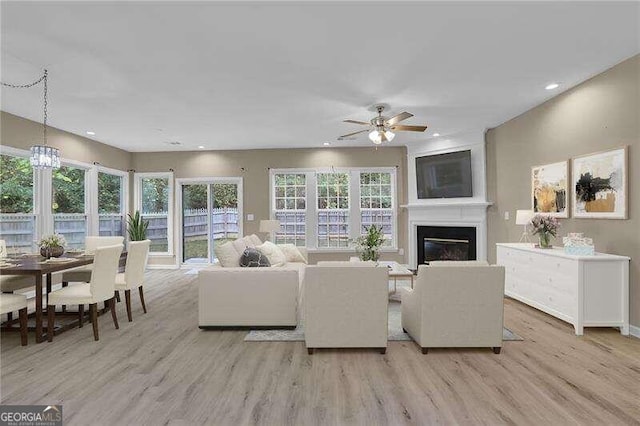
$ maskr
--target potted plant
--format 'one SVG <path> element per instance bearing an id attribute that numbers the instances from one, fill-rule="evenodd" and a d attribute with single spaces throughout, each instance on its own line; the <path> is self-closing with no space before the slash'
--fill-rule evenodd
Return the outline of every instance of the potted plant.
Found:
<path id="1" fill-rule="evenodd" d="M 65 239 L 63 235 L 59 234 L 53 234 L 51 235 L 45 236 L 41 239 L 39 243 L 40 251 L 41 255 L 47 259 L 54 257 L 60 257 L 64 252 L 64 248 L 67 244 Z"/>
<path id="2" fill-rule="evenodd" d="M 557 235 L 557 231 L 560 225 L 557 218 L 545 215 L 536 215 L 531 219 L 532 232 L 535 236 L 537 234 L 539 238 L 539 248 L 551 248 L 550 240 Z"/>
<path id="3" fill-rule="evenodd" d="M 359 253 L 359 256 L 362 261 L 373 261 L 378 262 L 380 253 L 379 251 L 385 240 L 382 226 L 374 225 L 365 228 L 367 233 L 359 237 L 354 240 L 357 252 Z"/>
<path id="4" fill-rule="evenodd" d="M 130 214 L 128 214 L 128 233 L 130 241 L 141 241 L 146 240 L 146 234 L 149 222 L 143 219 L 142 218 L 138 209 L 133 216 Z"/>

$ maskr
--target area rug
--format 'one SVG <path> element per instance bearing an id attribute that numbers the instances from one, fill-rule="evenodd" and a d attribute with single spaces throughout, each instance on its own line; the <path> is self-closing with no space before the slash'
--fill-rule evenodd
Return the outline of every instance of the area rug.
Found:
<path id="1" fill-rule="evenodd" d="M 256 342 L 263 341 L 304 341 L 304 325 L 301 321 L 296 328 L 292 330 L 251 330 L 246 336 L 244 341 L 252 341 Z M 389 319 L 388 324 L 388 341 L 412 341 L 411 337 L 402 331 L 401 320 L 401 304 L 395 295 L 390 298 L 388 312 Z M 503 328 L 503 341 L 521 341 L 525 340 L 507 328 Z"/>

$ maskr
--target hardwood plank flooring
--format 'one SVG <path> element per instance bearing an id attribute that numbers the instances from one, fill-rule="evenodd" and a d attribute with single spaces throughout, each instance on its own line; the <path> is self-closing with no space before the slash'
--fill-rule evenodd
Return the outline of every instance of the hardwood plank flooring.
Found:
<path id="1" fill-rule="evenodd" d="M 144 314 L 136 294 L 132 297 L 134 322 L 127 322 L 124 302 L 117 305 L 121 330 L 115 330 L 109 316 L 99 317 L 100 341 L 94 342 L 90 325 L 56 336 L 53 343 L 36 344 L 31 334 L 28 348 L 20 347 L 19 333 L 3 333 L 1 341 L 0 364 L 0 399 L 3 404 L 63 404 L 65 424 L 174 425 L 210 424 L 214 425 L 427 424 L 609 425 L 640 424 L 640 339 L 623 337 L 614 329 L 586 329 L 586 336 L 576 337 L 571 326 L 513 300 L 505 301 L 505 325 L 524 338 L 524 342 L 505 342 L 500 356 L 488 350 L 431 350 L 424 356 L 413 342 L 390 342 L 386 355 L 366 350 L 322 350 L 309 357 L 303 342 L 243 342 L 245 331 L 202 331 L 197 328 L 197 291 L 194 275 L 185 275 L 183 271 L 150 271 L 145 290 L 148 313 Z"/>

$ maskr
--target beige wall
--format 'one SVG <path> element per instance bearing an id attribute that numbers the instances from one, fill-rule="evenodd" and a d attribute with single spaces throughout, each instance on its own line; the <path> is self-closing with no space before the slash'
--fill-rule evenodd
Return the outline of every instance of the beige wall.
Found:
<path id="1" fill-rule="evenodd" d="M 376 150 L 370 147 L 365 148 L 343 148 L 246 150 L 226 151 L 133 153 L 133 168 L 138 172 L 175 170 L 175 178 L 214 177 L 243 177 L 245 220 L 243 225 L 245 234 L 257 233 L 260 219 L 269 218 L 269 168 L 280 168 L 329 167 L 380 167 L 398 166 L 398 204 L 406 204 L 407 185 L 406 180 L 406 147 L 380 148 Z M 406 250 L 407 232 L 406 214 L 399 209 L 398 224 L 398 246 Z M 347 259 L 352 253 L 315 253 L 310 256 L 310 261 Z M 382 259 L 404 261 L 404 256 L 400 256 L 396 253 L 385 253 Z M 255 215 L 255 221 L 246 221 L 246 216 L 250 213 Z M 176 262 L 169 259 L 154 259 L 155 262 Z"/>
<path id="2" fill-rule="evenodd" d="M 570 90 L 490 131 L 486 134 L 487 146 L 487 182 L 489 199 L 495 203 L 489 211 L 488 227 L 490 260 L 495 260 L 495 243 L 518 241 L 523 228 L 515 225 L 515 210 L 531 208 L 530 193 L 530 175 L 532 166 L 550 163 L 593 152 L 629 145 L 629 220 L 577 219 L 562 219 L 560 236 L 570 232 L 583 232 L 594 239 L 597 250 L 631 257 L 631 325 L 640 326 L 640 124 L 640 55 L 629 59 Z M 504 220 L 504 211 L 509 211 L 512 217 L 508 222 Z"/>
<path id="3" fill-rule="evenodd" d="M 48 130 L 48 144 L 61 150 L 62 158 L 84 162 L 90 164 L 97 162 L 106 167 L 127 171 L 131 166 L 132 153 L 80 136 L 51 127 Z M 0 115 L 0 144 L 6 146 L 27 150 L 33 145 L 42 143 L 42 124 L 2 111 Z"/>

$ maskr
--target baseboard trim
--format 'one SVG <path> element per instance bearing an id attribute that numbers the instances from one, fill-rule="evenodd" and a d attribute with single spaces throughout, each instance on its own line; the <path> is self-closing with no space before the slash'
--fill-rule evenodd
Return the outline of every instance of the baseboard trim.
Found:
<path id="1" fill-rule="evenodd" d="M 175 270 L 179 269 L 177 265 L 173 264 L 168 264 L 170 265 L 147 265 L 147 269 L 152 270 L 157 270 L 161 269 L 168 270 Z"/>
<path id="2" fill-rule="evenodd" d="M 629 327 L 629 332 L 631 336 L 638 338 L 640 338 L 640 327 L 631 325 Z"/>
<path id="3" fill-rule="evenodd" d="M 234 330 L 238 331 L 251 330 L 270 330 L 274 329 L 293 330 L 298 326 L 293 325 L 293 326 L 278 325 L 270 326 L 246 326 L 242 325 L 234 326 L 204 326 L 200 325 L 199 328 L 203 330 L 229 330 L 233 331 Z"/>

